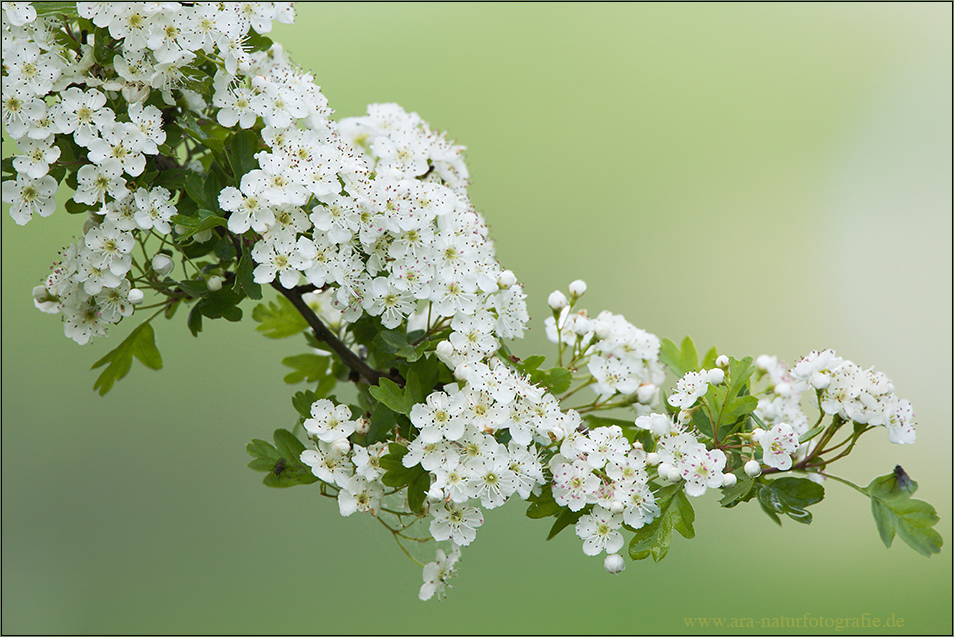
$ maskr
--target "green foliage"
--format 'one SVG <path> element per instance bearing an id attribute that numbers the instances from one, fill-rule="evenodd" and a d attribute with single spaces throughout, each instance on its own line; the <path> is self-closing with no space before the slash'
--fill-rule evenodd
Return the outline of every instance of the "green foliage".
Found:
<path id="1" fill-rule="evenodd" d="M 112 387 L 116 381 L 124 378 L 131 368 L 133 356 L 149 369 L 158 370 L 163 366 L 161 356 L 155 344 L 154 330 L 147 321 L 134 329 L 122 343 L 95 363 L 91 369 L 96 369 L 102 366 L 107 365 L 94 384 L 94 390 L 98 390 L 100 395 L 105 395 Z"/>
<path id="2" fill-rule="evenodd" d="M 323 356 L 315 354 L 302 354 L 284 358 L 281 363 L 296 370 L 288 374 L 284 378 L 285 383 L 294 384 L 307 380 L 309 382 L 315 382 L 325 377 L 329 367 L 330 359 L 328 356 Z"/>
<path id="3" fill-rule="evenodd" d="M 556 521 L 552 525 L 547 538 L 548 541 L 555 537 L 568 526 L 575 524 L 586 511 L 583 509 L 574 512 L 567 508 L 563 508 L 557 517 Z"/>
<path id="4" fill-rule="evenodd" d="M 556 503 L 552 493 L 552 485 L 548 483 L 542 489 L 540 495 L 531 494 L 527 501 L 530 503 L 526 512 L 526 516 L 532 519 L 537 519 L 559 515 L 563 509 L 560 505 Z"/>
<path id="5" fill-rule="evenodd" d="M 678 531 L 686 540 L 695 537 L 693 525 L 694 519 L 694 511 L 681 485 L 670 485 L 657 492 L 656 502 L 660 509 L 660 515 L 651 523 L 636 530 L 629 546 L 629 554 L 632 560 L 641 560 L 651 556 L 656 563 L 667 556 L 671 543 L 673 530 Z"/>
<path id="6" fill-rule="evenodd" d="M 572 373 L 567 369 L 560 367 L 554 367 L 545 371 L 538 369 L 545 360 L 545 356 L 535 355 L 513 364 L 517 371 L 530 377 L 532 382 L 541 386 L 556 395 L 562 394 L 568 390 L 572 382 Z"/>
<path id="7" fill-rule="evenodd" d="M 754 370 L 751 357 L 746 357 L 741 360 L 731 358 L 726 374 L 726 379 L 722 384 L 709 386 L 706 396 L 706 402 L 709 407 L 709 413 L 715 421 L 714 425 L 709 422 L 709 431 L 718 433 L 718 440 L 724 440 L 727 435 L 741 429 L 744 423 L 743 417 L 755 410 L 758 405 L 758 398 L 749 395 L 749 380 Z"/>
<path id="8" fill-rule="evenodd" d="M 246 446 L 246 450 L 254 459 L 247 465 L 254 470 L 268 473 L 262 481 L 267 487 L 284 488 L 317 482 L 318 478 L 312 474 L 310 468 L 300 461 L 300 455 L 305 449 L 304 444 L 290 432 L 284 429 L 279 429 L 274 432 L 273 438 L 275 445 L 259 439 L 255 439 Z"/>
<path id="9" fill-rule="evenodd" d="M 427 342 L 423 342 L 416 345 L 412 344 L 402 332 L 390 330 L 385 330 L 376 334 L 373 339 L 372 343 L 374 347 L 381 351 L 390 353 L 409 362 L 414 362 L 421 358 L 427 346 Z"/>
<path id="10" fill-rule="evenodd" d="M 402 459 L 408 452 L 407 448 L 397 443 L 389 443 L 388 447 L 389 453 L 381 457 L 379 466 L 386 471 L 381 480 L 383 484 L 396 488 L 408 487 L 408 505 L 411 510 L 416 512 L 422 509 L 426 491 L 430 485 L 430 474 L 418 464 L 409 468 L 404 466 Z"/>
<path id="11" fill-rule="evenodd" d="M 279 296 L 275 301 L 271 301 L 267 304 L 260 304 L 255 307 L 252 314 L 254 320 L 258 322 L 256 330 L 273 339 L 289 337 L 299 333 L 308 328 L 308 324 L 304 318 L 292 304 L 284 296 Z"/>
<path id="12" fill-rule="evenodd" d="M 254 130 L 240 130 L 231 137 L 226 144 L 226 155 L 236 183 L 240 183 L 242 176 L 258 167 L 258 162 L 253 155 L 260 150 L 261 134 Z"/>
<path id="13" fill-rule="evenodd" d="M 778 524 L 782 525 L 779 515 L 783 514 L 795 521 L 805 524 L 810 524 L 812 520 L 812 515 L 806 508 L 821 501 L 824 497 L 824 489 L 821 485 L 806 478 L 782 477 L 766 482 L 755 482 L 759 502 L 766 514 Z"/>
<path id="14" fill-rule="evenodd" d="M 737 479 L 736 484 L 731 487 L 727 487 L 723 489 L 720 501 L 720 505 L 726 508 L 731 508 L 742 502 L 748 502 L 755 494 L 754 490 L 755 478 L 748 476 L 741 467 L 734 472 Z"/>
<path id="15" fill-rule="evenodd" d="M 874 479 L 863 490 L 871 499 L 872 513 L 881 538 L 886 547 L 890 547 L 896 535 L 918 553 L 927 556 L 940 552 L 943 540 L 940 534 L 932 527 L 940 520 L 935 508 L 927 502 L 911 498 L 919 486 L 898 465 L 894 472 Z"/>
<path id="16" fill-rule="evenodd" d="M 685 373 L 699 369 L 698 364 L 698 356 L 694 345 L 690 337 L 687 336 L 683 339 L 681 347 L 677 346 L 669 339 L 663 339 L 661 345 L 659 357 L 662 362 L 678 377 L 682 377 Z"/>

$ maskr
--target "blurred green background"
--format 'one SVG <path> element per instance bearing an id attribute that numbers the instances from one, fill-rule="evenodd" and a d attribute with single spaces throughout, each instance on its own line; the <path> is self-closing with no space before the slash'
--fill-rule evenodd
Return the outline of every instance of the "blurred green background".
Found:
<path id="1" fill-rule="evenodd" d="M 117 344 L 135 324 L 125 323 L 104 339 L 82 348 L 64 338 L 60 321 L 34 310 L 30 293 L 81 221 L 62 212 L 17 228 L 4 208 L 2 224 L 2 632 L 7 633 L 705 633 L 713 630 L 686 627 L 683 617 L 751 617 L 762 634 L 760 620 L 785 616 L 904 618 L 900 633 L 951 632 L 951 4 L 507 4 L 299 4 L 296 26 L 277 26 L 273 35 L 314 76 L 340 117 L 362 114 L 368 102 L 397 101 L 468 147 L 472 200 L 490 222 L 500 261 L 525 283 L 535 327 L 516 353 L 550 353 L 542 329 L 547 294 L 579 277 L 589 284 L 584 304 L 594 312 L 609 308 L 649 331 L 741 356 L 772 352 L 789 361 L 820 347 L 887 373 L 919 414 L 918 443 L 892 446 L 881 431 L 870 433 L 835 473 L 862 484 L 900 464 L 922 485 L 918 496 L 937 506 L 945 548 L 928 560 L 898 541 L 889 551 L 879 541 L 866 498 L 832 482 L 810 528 L 786 521 L 779 529 L 752 504 L 721 511 L 714 493 L 695 501 L 697 539 L 677 539 L 663 563 L 629 563 L 625 573 L 611 578 L 597 559 L 585 557 L 571 530 L 547 544 L 548 523 L 526 519 L 519 503 L 488 514 L 446 601 L 417 602 L 421 575 L 371 518 L 340 518 L 336 506 L 307 488 L 269 491 L 246 465 L 245 443 L 295 421 L 280 359 L 296 352 L 300 342 L 267 342 L 251 323 L 209 324 L 197 340 L 186 331 L 184 314 L 155 327 L 166 367 L 157 373 L 138 366 L 103 399 L 93 392 L 90 365 Z"/>

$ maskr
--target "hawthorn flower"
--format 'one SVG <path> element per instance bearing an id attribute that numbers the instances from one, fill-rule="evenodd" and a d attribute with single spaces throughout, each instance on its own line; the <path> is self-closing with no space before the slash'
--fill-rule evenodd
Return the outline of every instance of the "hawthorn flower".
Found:
<path id="1" fill-rule="evenodd" d="M 784 471 L 792 468 L 792 456 L 798 449 L 798 436 L 793 430 L 791 426 L 785 423 L 779 423 L 760 437 L 759 443 L 763 450 L 763 456 L 762 460 L 765 465 Z"/>
<path id="2" fill-rule="evenodd" d="M 483 517 L 480 509 L 475 507 L 461 506 L 456 502 L 445 502 L 440 506 L 432 509 L 433 519 L 430 524 L 430 533 L 437 541 L 452 540 L 457 546 L 467 546 L 476 538 L 476 529 L 483 524 Z"/>
<path id="3" fill-rule="evenodd" d="M 311 417 L 303 422 L 303 426 L 309 434 L 326 443 L 332 443 L 339 439 L 346 438 L 354 433 L 356 424 L 352 419 L 351 411 L 347 405 L 337 405 L 326 399 L 321 399 L 311 405 Z"/>
<path id="4" fill-rule="evenodd" d="M 600 506 L 594 506 L 591 513 L 580 518 L 577 522 L 575 528 L 578 537 L 583 540 L 583 551 L 586 555 L 595 556 L 604 551 L 609 554 L 617 553 L 625 542 L 622 535 L 618 530 L 622 525 L 622 516 L 618 514 L 613 514 Z"/>
<path id="5" fill-rule="evenodd" d="M 459 547 L 455 545 L 452 551 L 445 555 L 444 551 L 439 548 L 436 552 L 436 561 L 427 563 L 423 568 L 423 575 L 424 583 L 420 589 L 419 598 L 425 601 L 436 595 L 441 599 L 445 594 L 443 588 L 449 585 L 448 581 L 454 574 L 454 568 L 461 555 Z"/>
<path id="6" fill-rule="evenodd" d="M 56 206 L 55 196 L 58 186 L 56 180 L 48 174 L 38 179 L 33 179 L 24 174 L 18 174 L 15 181 L 11 180 L 2 182 L 2 202 L 11 204 L 10 215 L 18 225 L 24 225 L 29 222 L 35 212 L 42 217 L 50 216 L 55 210 Z"/>

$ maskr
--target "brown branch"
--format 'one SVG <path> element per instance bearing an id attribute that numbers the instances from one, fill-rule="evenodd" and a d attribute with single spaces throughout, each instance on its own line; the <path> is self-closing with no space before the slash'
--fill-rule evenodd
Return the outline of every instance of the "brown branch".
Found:
<path id="1" fill-rule="evenodd" d="M 405 380 L 397 374 L 384 372 L 371 367 L 345 344 L 326 326 L 322 322 L 301 296 L 309 290 L 305 286 L 288 289 L 273 281 L 270 285 L 290 301 L 301 314 L 313 331 L 317 339 L 326 343 L 346 366 L 350 368 L 359 379 L 365 379 L 370 385 L 378 385 L 381 378 L 386 378 L 403 387 Z"/>

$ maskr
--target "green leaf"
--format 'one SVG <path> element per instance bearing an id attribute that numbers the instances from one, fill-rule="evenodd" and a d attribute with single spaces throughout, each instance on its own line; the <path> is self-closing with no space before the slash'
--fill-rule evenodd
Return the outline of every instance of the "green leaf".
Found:
<path id="1" fill-rule="evenodd" d="M 559 367 L 555 367 L 546 371 L 541 379 L 537 382 L 553 394 L 562 394 L 568 390 L 572 381 L 572 373 L 567 369 Z"/>
<path id="2" fill-rule="evenodd" d="M 32 4 L 38 17 L 49 15 L 60 15 L 70 19 L 75 19 L 79 17 L 78 11 L 74 3 L 54 2 L 33 2 Z"/>
<path id="3" fill-rule="evenodd" d="M 422 510 L 427 491 L 430 487 L 430 473 L 422 469 L 410 482 L 407 489 L 407 497 L 409 509 L 413 512 L 418 512 Z"/>
<path id="4" fill-rule="evenodd" d="M 288 337 L 299 333 L 308 328 L 307 322 L 294 306 L 284 296 L 279 296 L 275 301 L 271 301 L 267 304 L 260 304 L 255 307 L 252 314 L 254 320 L 260 323 L 255 330 L 262 332 L 266 337 L 275 339 Z"/>
<path id="5" fill-rule="evenodd" d="M 731 487 L 727 487 L 723 489 L 720 504 L 722 507 L 731 508 L 742 502 L 747 502 L 754 496 L 753 489 L 755 478 L 748 476 L 741 468 L 734 472 L 737 478 L 736 484 Z"/>
<path id="6" fill-rule="evenodd" d="M 871 497 L 872 512 L 881 538 L 886 547 L 890 547 L 896 535 L 918 553 L 927 556 L 940 552 L 943 540 L 940 534 L 933 528 L 940 520 L 934 507 L 927 502 L 910 498 L 917 489 L 917 482 L 911 480 L 899 465 L 893 473 L 876 478 L 863 490 Z"/>
<path id="7" fill-rule="evenodd" d="M 700 364 L 700 369 L 710 369 L 716 366 L 716 361 L 718 357 L 718 353 L 717 348 L 714 346 L 710 348 L 704 356 Z"/>
<path id="8" fill-rule="evenodd" d="M 799 440 L 799 444 L 807 442 L 815 437 L 823 431 L 827 426 L 823 424 L 824 425 L 819 425 L 810 429 L 800 436 Z"/>
<path id="9" fill-rule="evenodd" d="M 300 415 L 304 418 L 311 418 L 311 405 L 320 398 L 314 392 L 310 390 L 296 392 L 292 399 L 293 406 Z"/>
<path id="10" fill-rule="evenodd" d="M 542 355 L 535 355 L 514 363 L 517 370 L 524 374 L 531 375 L 540 367 L 545 360 L 546 357 Z"/>
<path id="11" fill-rule="evenodd" d="M 259 150 L 260 134 L 252 130 L 240 130 L 231 137 L 227 145 L 227 156 L 236 184 L 240 183 L 242 176 L 260 166 L 254 156 Z"/>
<path id="12" fill-rule="evenodd" d="M 629 546 L 629 554 L 632 560 L 641 560 L 651 556 L 656 563 L 667 556 L 671 544 L 673 529 L 687 539 L 695 537 L 693 525 L 694 519 L 694 511 L 682 488 L 682 485 L 671 485 L 662 489 L 657 493 L 656 502 L 660 509 L 660 515 L 650 524 L 637 529 Z"/>
<path id="13" fill-rule="evenodd" d="M 660 350 L 660 360 L 670 368 L 676 376 L 681 377 L 687 372 L 698 370 L 698 356 L 694 345 L 690 337 L 686 336 L 682 342 L 681 349 L 668 339 L 663 339 Z"/>
<path id="14" fill-rule="evenodd" d="M 185 239 L 206 230 L 227 225 L 227 220 L 223 217 L 218 215 L 211 210 L 204 208 L 198 208 L 196 216 L 179 214 L 173 215 L 170 220 L 186 229 L 178 235 L 180 240 Z"/>
<path id="15" fill-rule="evenodd" d="M 153 329 L 149 323 L 144 323 L 132 331 L 126 339 L 116 348 L 95 363 L 91 369 L 95 369 L 108 364 L 94 384 L 94 390 L 98 390 L 100 395 L 105 395 L 112 387 L 116 381 L 125 377 L 131 368 L 132 358 L 136 358 L 149 369 L 159 370 L 162 366 L 161 355 L 156 347 Z"/>
<path id="16" fill-rule="evenodd" d="M 282 360 L 283 364 L 295 370 L 284 377 L 285 382 L 291 384 L 299 383 L 306 379 L 309 382 L 315 382 L 323 378 L 326 374 L 329 367 L 330 357 L 313 354 L 302 354 L 299 355 L 287 357 Z"/>
<path id="17" fill-rule="evenodd" d="M 305 449 L 305 445 L 293 434 L 289 431 L 285 429 L 279 429 L 274 432 L 273 436 L 278 453 L 287 460 L 297 460 Z"/>
<path id="18" fill-rule="evenodd" d="M 820 502 L 824 497 L 824 487 L 806 478 L 782 477 L 766 483 L 758 483 L 758 498 L 764 509 L 776 515 L 775 520 L 780 524 L 777 515 L 784 514 L 796 521 L 805 524 L 810 524 L 813 518 L 811 513 L 806 510 L 808 506 Z"/>
<path id="19" fill-rule="evenodd" d="M 540 496 L 531 494 L 528 500 L 530 503 L 526 512 L 526 516 L 532 519 L 538 519 L 557 515 L 564 509 L 560 505 L 556 503 L 552 493 L 552 485 L 548 483 L 542 488 Z"/>
<path id="20" fill-rule="evenodd" d="M 262 482 L 267 486 L 277 488 L 285 488 L 305 484 L 311 484 L 318 481 L 317 477 L 313 475 L 309 467 L 300 461 L 301 452 L 305 450 L 304 444 L 290 432 L 284 429 L 279 429 L 274 432 L 273 438 L 275 445 L 259 439 L 255 439 L 246 446 L 246 450 L 254 459 L 248 463 L 249 468 L 257 471 L 268 472 Z"/>
<path id="21" fill-rule="evenodd" d="M 397 331 L 386 330 L 379 333 L 373 338 L 373 345 L 380 350 L 388 352 L 405 359 L 409 362 L 416 362 L 423 354 L 424 348 L 427 346 L 423 343 L 415 346 L 410 343 L 405 335 Z"/>
<path id="22" fill-rule="evenodd" d="M 576 523 L 585 512 L 584 508 L 574 512 L 567 508 L 563 508 L 561 513 L 557 517 L 550 530 L 547 539 L 548 540 L 552 539 L 568 526 Z"/>
<path id="23" fill-rule="evenodd" d="M 414 403 L 408 400 L 405 395 L 405 391 L 398 385 L 394 382 L 386 378 L 381 378 L 378 385 L 369 388 L 370 394 L 377 400 L 395 412 L 407 415 L 409 414 Z"/>

